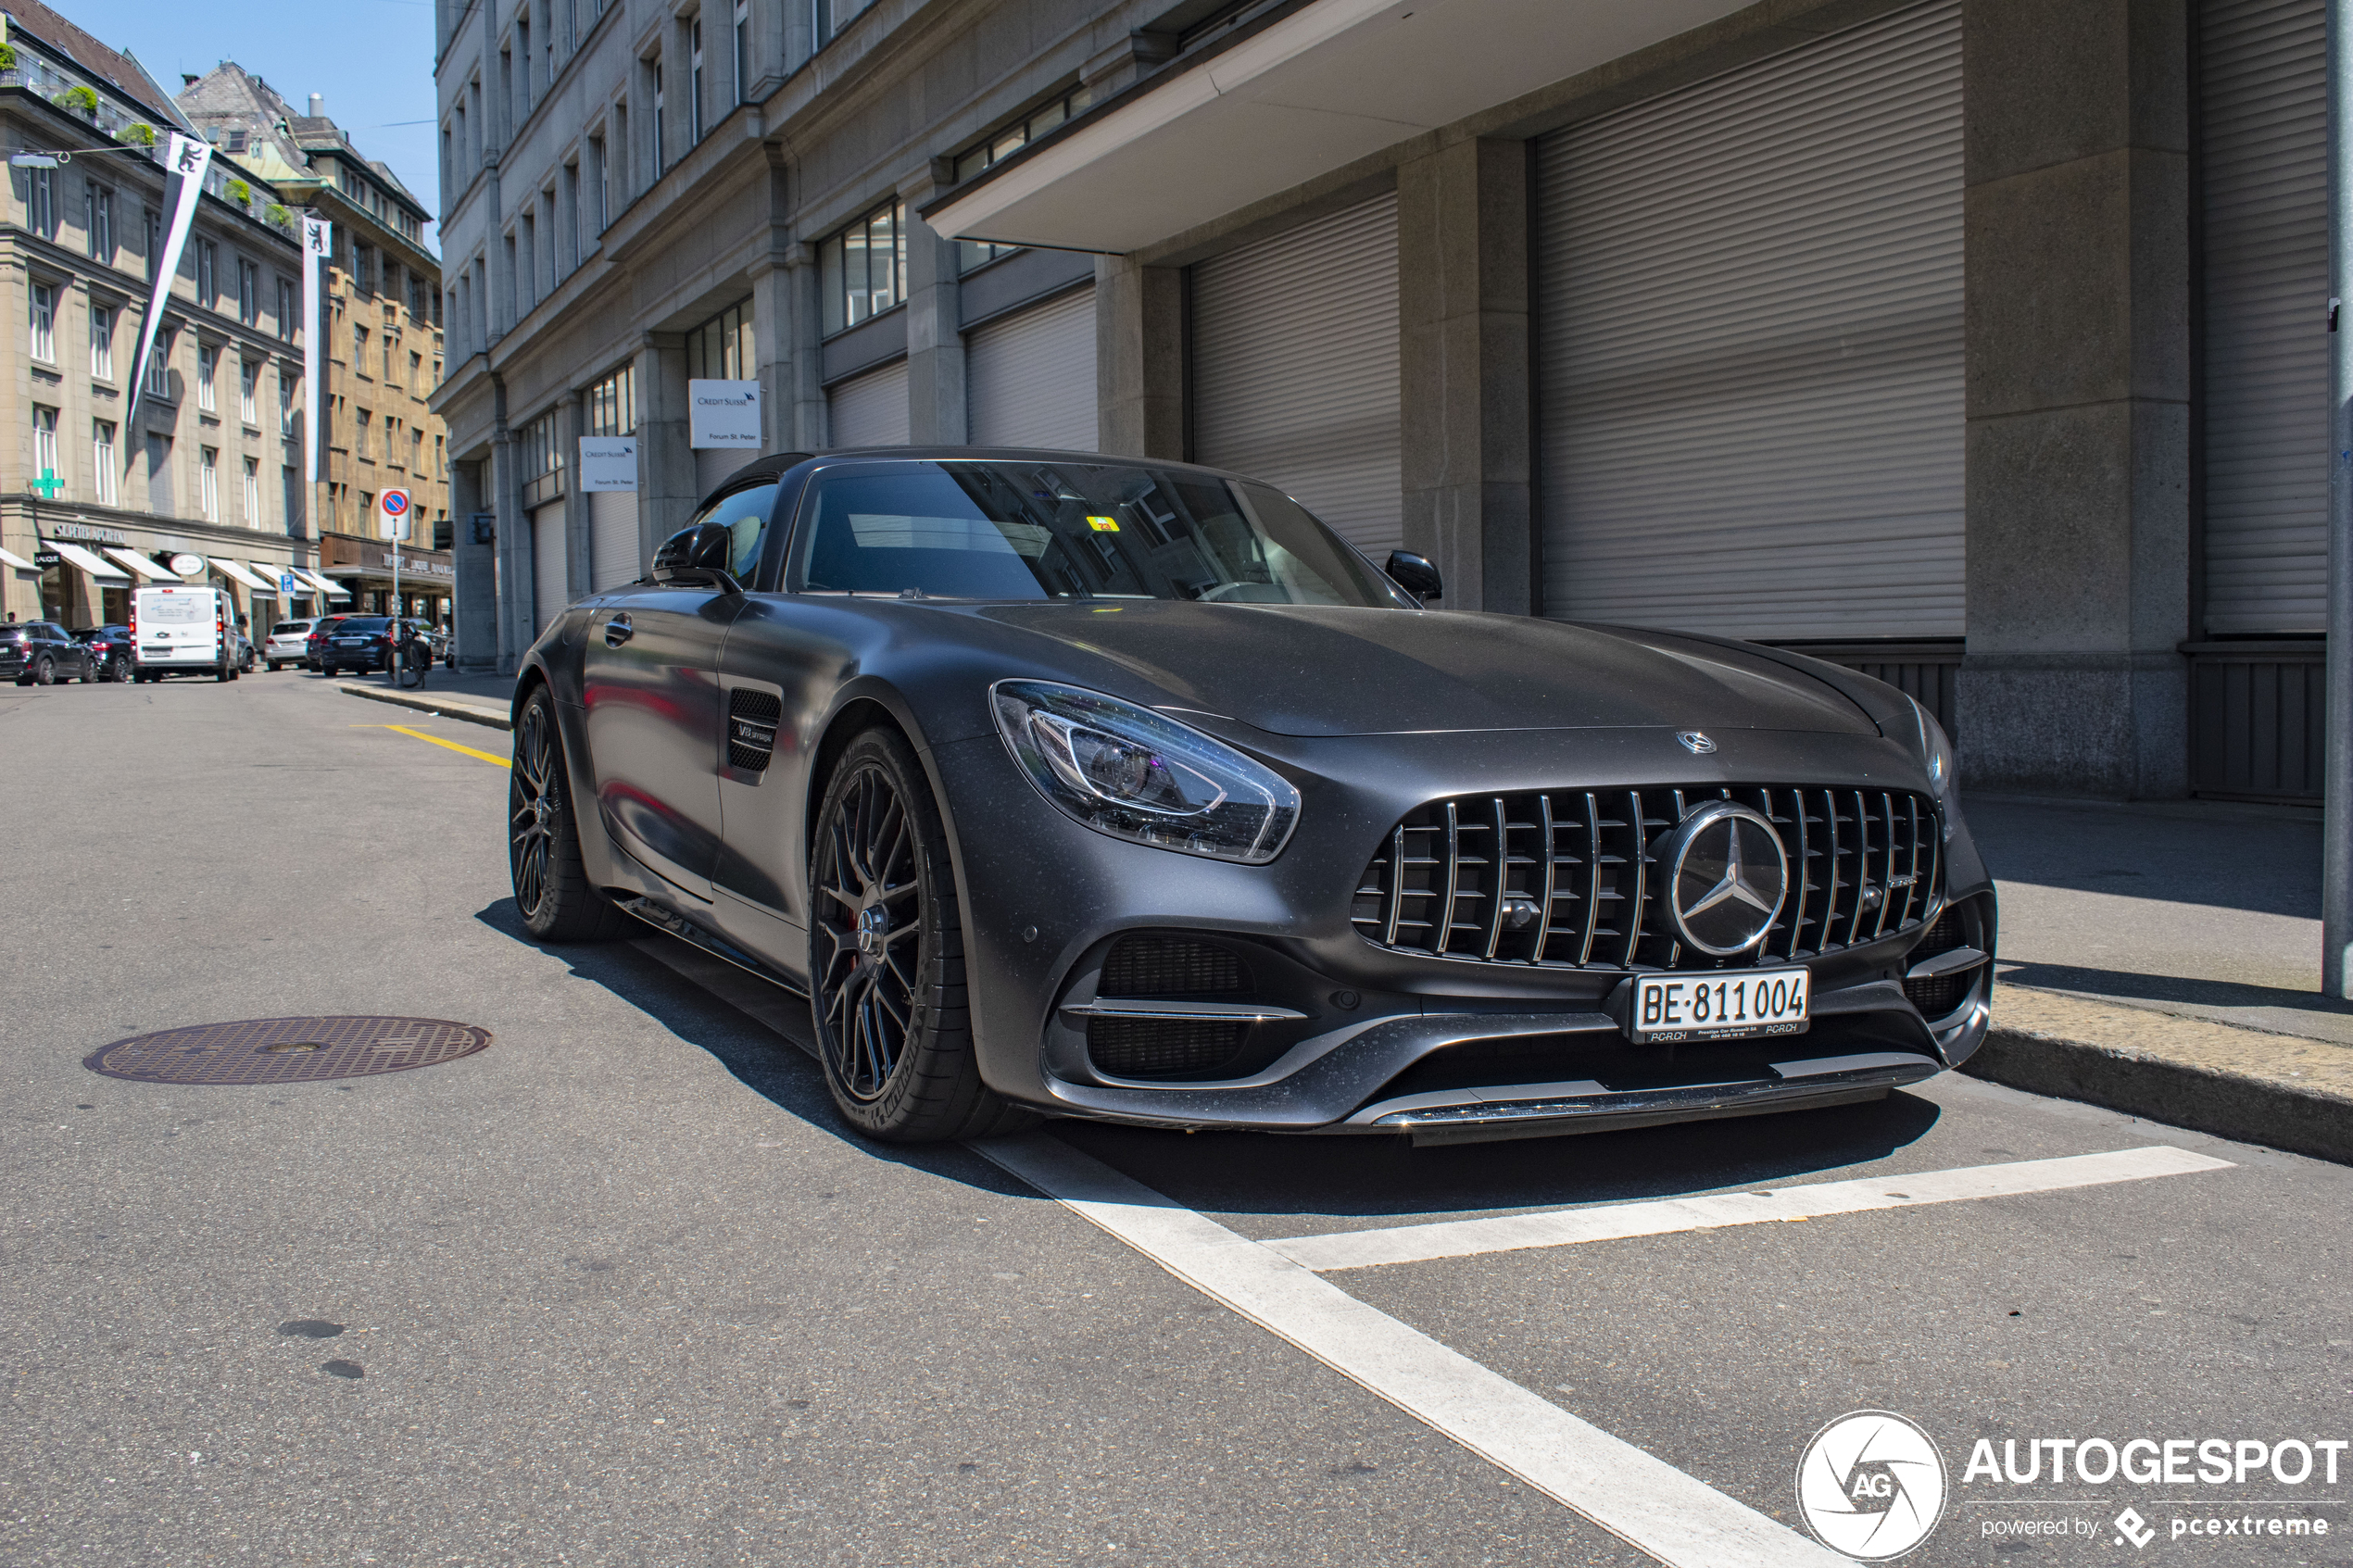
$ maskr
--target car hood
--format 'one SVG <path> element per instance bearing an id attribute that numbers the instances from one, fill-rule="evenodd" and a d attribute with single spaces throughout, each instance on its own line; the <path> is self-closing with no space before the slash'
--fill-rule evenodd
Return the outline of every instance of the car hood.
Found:
<path id="1" fill-rule="evenodd" d="M 989 605 L 975 614 L 1114 663 L 1168 695 L 1165 706 L 1224 716 L 1277 734 L 1306 736 L 1523 729 L 1655 727 L 1876 734 L 1876 727 L 1855 704 L 1827 684 L 1755 651 L 1659 633 L 1588 626 L 1516 616 L 1307 606 L 1211 605 L 1181 601 L 1138 601 L 1111 606 L 1094 603 Z"/>

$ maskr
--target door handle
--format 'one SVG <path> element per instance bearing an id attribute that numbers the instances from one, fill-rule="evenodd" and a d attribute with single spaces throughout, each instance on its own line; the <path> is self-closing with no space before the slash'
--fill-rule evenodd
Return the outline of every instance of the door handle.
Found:
<path id="1" fill-rule="evenodd" d="M 617 613 L 606 622 L 604 629 L 604 641 L 609 647 L 619 647 L 628 641 L 634 633 L 634 629 L 627 613 Z"/>

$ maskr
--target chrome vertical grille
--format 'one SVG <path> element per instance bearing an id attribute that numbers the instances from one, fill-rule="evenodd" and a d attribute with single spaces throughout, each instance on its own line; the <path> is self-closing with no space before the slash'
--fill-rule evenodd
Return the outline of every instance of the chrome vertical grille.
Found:
<path id="1" fill-rule="evenodd" d="M 1802 959 L 1874 940 L 1918 925 L 1934 905 L 1942 876 L 1940 827 L 1931 801 L 1910 792 L 1809 786 L 1738 785 L 1516 792 L 1434 800 L 1414 809 L 1393 828 L 1355 889 L 1351 920 L 1369 942 L 1400 951 L 1456 960 L 1555 967 L 1708 969 Z M 1789 884 L 1781 911 L 1755 956 L 1722 961 L 1684 948 L 1661 906 L 1647 848 L 1692 809 L 1711 799 L 1729 799 L 1757 810 L 1774 823 L 1789 859 Z"/>

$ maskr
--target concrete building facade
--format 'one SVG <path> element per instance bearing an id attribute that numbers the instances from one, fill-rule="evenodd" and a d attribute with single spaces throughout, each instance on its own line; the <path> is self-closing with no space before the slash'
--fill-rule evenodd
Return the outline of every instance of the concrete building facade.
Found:
<path id="1" fill-rule="evenodd" d="M 449 370 L 434 400 L 449 422 L 461 620 L 507 669 L 561 604 L 630 578 L 733 462 L 688 439 L 689 379 L 756 379 L 769 450 L 963 440 L 1207 460 L 1278 482 L 1375 558 L 1403 545 L 1444 569 L 1447 608 L 1679 626 L 1799 647 L 1895 680 L 1944 718 L 1976 784 L 2093 796 L 2316 797 L 2327 412 L 2322 0 L 1609 0 L 1567 25 L 1509 0 L 789 0 L 723 9 L 712 0 L 442 0 L 438 35 Z M 637 435 L 637 494 L 583 495 L 570 470 L 584 433 Z"/>
<path id="2" fill-rule="evenodd" d="M 323 584 L 301 578 L 290 596 L 281 586 L 289 571 L 319 564 L 298 486 L 303 331 L 298 310 L 299 246 L 280 193 L 232 167 L 214 166 L 170 294 L 145 393 L 133 414 L 132 380 L 164 212 L 163 136 L 186 127 L 166 92 L 132 59 L 38 3 L 11 4 L 0 79 L 0 138 L 10 153 L 71 154 L 51 167 L 11 167 L 0 223 L 0 307 L 10 313 L 0 407 L 0 541 L 14 561 L 0 565 L 0 612 L 14 620 L 48 619 L 71 629 L 124 621 L 132 588 L 144 581 L 208 581 L 223 588 L 254 628 L 324 607 Z"/>
<path id="3" fill-rule="evenodd" d="M 321 541 L 322 571 L 352 595 L 347 607 L 363 612 L 412 614 L 438 623 L 449 619 L 453 587 L 446 429 L 427 400 L 443 373 L 440 266 L 423 236 L 434 215 L 384 164 L 365 157 L 313 94 L 301 114 L 258 77 L 226 60 L 208 74 L 186 77 L 177 105 L 222 157 L 272 184 L 286 202 L 327 219 L 333 229 L 321 288 L 324 376 L 319 477 L 308 498 Z M 377 498 L 387 486 L 409 491 L 415 521 L 396 588 L 377 514 Z"/>

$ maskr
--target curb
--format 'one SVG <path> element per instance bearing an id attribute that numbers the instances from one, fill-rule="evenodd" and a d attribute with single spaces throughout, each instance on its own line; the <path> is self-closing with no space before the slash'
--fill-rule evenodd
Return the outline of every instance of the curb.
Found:
<path id="1" fill-rule="evenodd" d="M 437 697 L 338 682 L 338 689 L 347 695 L 505 731 L 512 730 L 511 720 L 506 710 L 456 697 Z"/>
<path id="2" fill-rule="evenodd" d="M 2029 1092 L 2086 1102 L 2191 1130 L 2341 1163 L 2353 1164 L 2353 1049 L 2323 1042 L 2003 985 L 1994 1003 L 1997 1023 L 1960 1072 Z"/>

